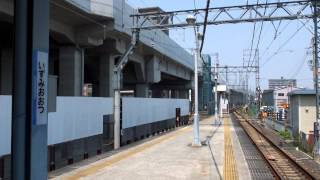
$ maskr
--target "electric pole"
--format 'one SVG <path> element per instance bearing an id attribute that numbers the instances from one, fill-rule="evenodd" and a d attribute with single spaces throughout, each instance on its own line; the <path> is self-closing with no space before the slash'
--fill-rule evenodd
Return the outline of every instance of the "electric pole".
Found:
<path id="1" fill-rule="evenodd" d="M 255 52 L 254 60 L 256 69 L 256 92 L 257 104 L 257 108 L 259 112 L 261 105 L 261 95 L 260 78 L 260 66 L 259 68 L 260 64 L 259 51 L 260 50 L 256 49 Z"/>
<path id="2" fill-rule="evenodd" d="M 314 81 L 315 85 L 314 85 L 316 93 L 316 121 L 314 125 L 315 146 L 314 149 L 314 158 L 319 161 L 320 159 L 320 148 L 319 135 L 319 131 L 320 111 L 319 102 L 320 94 L 319 90 L 320 86 L 319 79 L 319 38 L 318 29 L 320 28 L 318 25 L 318 19 L 319 5 L 318 1 L 314 1 L 313 3 L 314 17 L 313 15 L 314 27 L 314 52 L 313 50 L 314 56 Z"/>
<path id="3" fill-rule="evenodd" d="M 195 65 L 194 75 L 195 81 L 195 105 L 194 122 L 194 138 L 193 145 L 196 146 L 201 146 L 200 140 L 199 129 L 199 122 L 198 105 L 198 64 L 200 57 L 200 45 L 199 41 L 201 37 L 199 36 L 201 36 L 195 28 L 196 40 L 196 48 L 194 53 Z"/>
<path id="4" fill-rule="evenodd" d="M 216 61 L 214 69 L 215 75 L 214 73 L 215 87 L 215 92 L 214 90 L 215 94 L 215 117 L 214 124 L 217 125 L 218 123 L 219 121 L 220 123 L 218 116 L 218 84 L 219 68 L 219 57 L 218 53 L 215 54 L 216 58 Z"/>

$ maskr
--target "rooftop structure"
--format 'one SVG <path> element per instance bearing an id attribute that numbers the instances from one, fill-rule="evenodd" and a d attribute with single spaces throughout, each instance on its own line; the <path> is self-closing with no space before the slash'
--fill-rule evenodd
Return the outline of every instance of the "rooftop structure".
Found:
<path id="1" fill-rule="evenodd" d="M 297 87 L 296 79 L 284 79 L 282 76 L 281 79 L 269 79 L 269 89 L 276 89 L 288 87 Z"/>

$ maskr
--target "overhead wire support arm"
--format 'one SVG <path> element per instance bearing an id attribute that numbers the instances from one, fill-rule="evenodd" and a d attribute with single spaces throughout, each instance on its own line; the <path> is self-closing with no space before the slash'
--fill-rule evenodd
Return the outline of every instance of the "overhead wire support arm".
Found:
<path id="1" fill-rule="evenodd" d="M 130 42 L 129 46 L 124 53 L 125 54 L 122 54 L 119 61 L 116 65 L 114 71 L 122 70 L 126 64 L 128 60 L 128 57 L 132 52 L 136 46 L 139 40 L 139 35 L 140 33 L 138 29 L 134 29 L 132 35 L 131 44 Z"/>
<path id="2" fill-rule="evenodd" d="M 203 17 L 208 10 L 209 16 L 207 22 L 203 21 L 202 22 L 198 21 L 195 25 L 200 26 L 207 24 L 208 25 L 231 24 L 247 22 L 275 21 L 282 20 L 307 19 L 313 17 L 313 14 L 308 7 L 312 7 L 313 1 L 309 0 L 302 0 L 298 1 L 279 2 L 271 3 L 261 3 L 248 5 L 230 6 L 209 8 L 201 9 L 197 9 L 174 11 L 165 12 L 149 13 L 137 13 L 130 16 L 137 18 L 143 22 L 147 19 L 151 19 L 159 16 L 166 17 L 173 19 L 181 16 L 185 16 L 191 14 L 197 15 L 199 17 Z M 146 24 L 142 24 L 137 28 L 141 30 L 164 29 L 177 28 L 181 28 L 191 26 L 187 23 L 174 23 L 172 20 L 170 24 L 162 24 L 158 23 L 150 25 Z M 267 8 L 267 13 L 262 12 Z M 252 17 L 252 14 L 257 15 Z"/>
<path id="3" fill-rule="evenodd" d="M 120 57 L 119 61 L 115 66 L 113 70 L 113 74 L 114 100 L 114 149 L 116 149 L 120 148 L 120 144 L 121 144 L 120 140 L 121 134 L 120 116 L 121 96 L 120 92 L 121 86 L 121 77 L 122 69 L 124 68 L 128 61 L 128 56 L 132 53 L 136 46 L 139 40 L 140 30 L 136 28 L 132 30 L 132 36 L 131 41 L 128 48 L 126 50 Z M 136 24 L 135 21 L 134 24 Z"/>

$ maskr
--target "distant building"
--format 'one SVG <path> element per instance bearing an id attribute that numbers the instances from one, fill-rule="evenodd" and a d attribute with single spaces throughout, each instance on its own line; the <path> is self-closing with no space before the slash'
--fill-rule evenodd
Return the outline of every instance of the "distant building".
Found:
<path id="1" fill-rule="evenodd" d="M 274 105 L 274 90 L 270 89 L 266 90 L 264 90 L 262 94 L 262 106 L 266 106 L 273 107 Z"/>
<path id="2" fill-rule="evenodd" d="M 230 110 L 232 108 L 236 108 L 236 107 L 244 105 L 247 101 L 248 96 L 247 92 L 242 91 L 240 90 L 230 89 L 228 90 L 229 94 L 229 106 Z"/>
<path id="3" fill-rule="evenodd" d="M 284 87 L 286 88 L 281 88 L 264 90 L 262 96 L 262 105 L 265 106 L 273 107 L 275 112 L 282 110 L 284 105 L 288 104 L 288 93 L 297 89 L 298 88 L 290 87 Z"/>
<path id="4" fill-rule="evenodd" d="M 281 79 L 269 79 L 269 89 L 278 89 L 288 87 L 295 87 L 293 88 L 297 87 L 296 79 L 284 79 L 282 76 Z"/>
<path id="5" fill-rule="evenodd" d="M 313 129 L 314 123 L 316 120 L 316 99 L 315 90 L 305 89 L 301 90 L 295 90 L 288 94 L 289 98 L 289 124 L 291 125 L 292 129 L 292 133 L 294 137 L 298 138 L 300 134 L 303 134 L 308 135 L 313 133 Z"/>

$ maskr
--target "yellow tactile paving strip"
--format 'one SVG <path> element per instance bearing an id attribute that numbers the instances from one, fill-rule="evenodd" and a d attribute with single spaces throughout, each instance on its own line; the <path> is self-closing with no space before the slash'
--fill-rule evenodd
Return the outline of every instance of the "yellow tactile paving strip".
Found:
<path id="1" fill-rule="evenodd" d="M 234 155 L 233 149 L 231 136 L 230 125 L 231 125 L 229 117 L 225 118 L 224 119 L 224 174 L 223 172 L 224 178 L 226 180 L 237 180 L 239 179 L 238 174 L 237 167 Z"/>
<path id="2" fill-rule="evenodd" d="M 126 159 L 145 150 L 165 141 L 166 141 L 191 130 L 190 126 L 183 128 L 173 132 L 169 134 L 158 138 L 134 148 L 119 154 L 114 157 L 112 157 L 108 158 L 89 167 L 81 170 L 63 179 L 70 180 L 75 180 L 83 178 L 90 175 L 94 174 L 107 167 L 109 167 L 118 162 Z"/>

